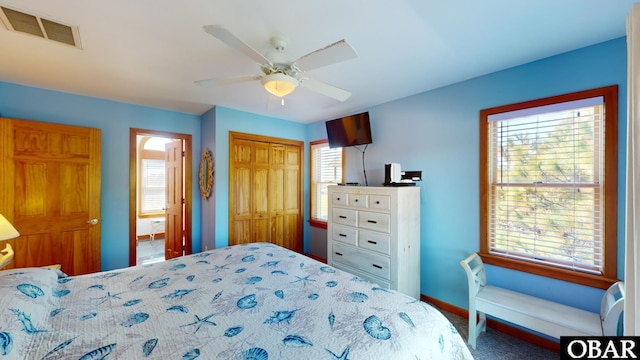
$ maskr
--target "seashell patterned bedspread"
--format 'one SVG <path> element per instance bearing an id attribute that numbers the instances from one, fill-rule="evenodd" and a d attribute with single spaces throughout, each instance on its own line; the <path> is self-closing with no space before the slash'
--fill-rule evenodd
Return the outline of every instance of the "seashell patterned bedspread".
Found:
<path id="1" fill-rule="evenodd" d="M 72 277 L 67 277 L 55 270 L 35 268 L 0 271 L 0 359 L 329 359 L 472 359 L 468 348 L 453 326 L 440 312 L 429 305 L 397 292 L 388 290 L 289 250 L 267 243 L 254 243 L 223 248 L 150 265 Z"/>

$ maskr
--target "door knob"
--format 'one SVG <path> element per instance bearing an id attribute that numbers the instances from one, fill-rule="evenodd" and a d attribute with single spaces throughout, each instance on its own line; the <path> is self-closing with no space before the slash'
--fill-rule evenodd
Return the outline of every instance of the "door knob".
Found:
<path id="1" fill-rule="evenodd" d="M 99 223 L 97 222 L 99 222 L 97 218 L 93 218 L 95 219 L 91 219 L 86 222 L 91 225 L 95 225 Z"/>

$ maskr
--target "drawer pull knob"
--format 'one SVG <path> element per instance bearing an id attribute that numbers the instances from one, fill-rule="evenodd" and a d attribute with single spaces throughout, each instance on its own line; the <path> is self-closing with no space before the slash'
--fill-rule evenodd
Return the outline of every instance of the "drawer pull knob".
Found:
<path id="1" fill-rule="evenodd" d="M 380 204 L 380 201 L 376 201 L 376 204 Z"/>
<path id="2" fill-rule="evenodd" d="M 377 224 L 377 221 L 373 220 L 367 220 L 368 223 Z"/>
<path id="3" fill-rule="evenodd" d="M 347 237 L 347 235 L 345 234 L 339 233 L 341 234 L 337 234 L 342 237 Z"/>
<path id="4" fill-rule="evenodd" d="M 343 254 L 339 252 L 335 252 L 336 255 L 343 256 Z"/>
<path id="5" fill-rule="evenodd" d="M 342 219 L 347 219 L 347 216 L 341 215 L 338 217 Z"/>
<path id="6" fill-rule="evenodd" d="M 338 200 L 336 201 L 340 201 L 340 197 L 335 198 Z"/>
<path id="7" fill-rule="evenodd" d="M 373 267 L 380 269 L 382 269 L 382 266 L 380 266 L 376 264 L 372 264 Z"/>
<path id="8" fill-rule="evenodd" d="M 359 200 L 357 199 L 355 199 L 356 204 Z"/>
<path id="9" fill-rule="evenodd" d="M 366 242 L 376 245 L 377 243 L 377 242 L 369 240 Z"/>

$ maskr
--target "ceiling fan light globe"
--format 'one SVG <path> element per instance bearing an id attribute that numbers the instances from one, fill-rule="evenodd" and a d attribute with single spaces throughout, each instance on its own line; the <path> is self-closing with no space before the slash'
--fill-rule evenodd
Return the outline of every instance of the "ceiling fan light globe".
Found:
<path id="1" fill-rule="evenodd" d="M 290 76 L 280 73 L 275 73 L 263 77 L 261 81 L 266 91 L 274 95 L 279 97 L 283 97 L 289 94 L 294 91 L 300 81 Z"/>

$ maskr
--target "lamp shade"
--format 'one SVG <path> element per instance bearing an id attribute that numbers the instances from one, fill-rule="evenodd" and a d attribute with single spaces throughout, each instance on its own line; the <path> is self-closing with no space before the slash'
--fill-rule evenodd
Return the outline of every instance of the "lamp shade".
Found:
<path id="1" fill-rule="evenodd" d="M 20 234 L 2 214 L 0 214 L 0 241 L 15 238 L 19 236 Z"/>
<path id="2" fill-rule="evenodd" d="M 294 91 L 300 81 L 292 77 L 282 73 L 275 73 L 263 77 L 261 81 L 265 89 L 270 93 L 274 95 L 279 97 L 283 97 L 289 94 Z"/>

